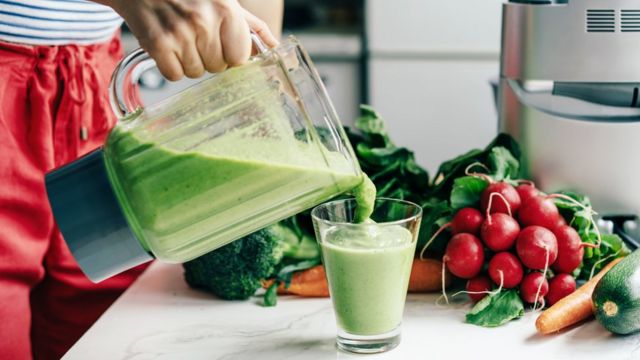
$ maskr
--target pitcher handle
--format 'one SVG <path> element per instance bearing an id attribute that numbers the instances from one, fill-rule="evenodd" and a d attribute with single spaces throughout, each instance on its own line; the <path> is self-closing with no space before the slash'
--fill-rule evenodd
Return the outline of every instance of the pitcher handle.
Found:
<path id="1" fill-rule="evenodd" d="M 109 89 L 110 104 L 115 115 L 120 119 L 134 112 L 143 107 L 139 92 L 138 82 L 143 73 L 152 68 L 156 67 L 156 63 L 144 49 L 138 48 L 123 58 L 116 67 L 111 78 Z M 259 54 L 263 54 L 269 51 L 269 49 L 255 32 L 251 31 L 251 39 L 255 47 Z"/>

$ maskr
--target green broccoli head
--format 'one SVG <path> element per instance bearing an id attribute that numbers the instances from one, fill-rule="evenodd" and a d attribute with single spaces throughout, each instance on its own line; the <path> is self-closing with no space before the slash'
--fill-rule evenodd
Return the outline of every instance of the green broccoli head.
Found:
<path id="1" fill-rule="evenodd" d="M 230 243 L 225 246 L 184 264 L 186 282 L 192 287 L 207 290 L 224 299 L 231 300 L 242 300 L 247 299 L 255 293 L 257 289 L 261 287 L 261 282 L 272 275 L 283 256 L 283 246 L 275 232 L 269 228 L 265 228 Z"/>

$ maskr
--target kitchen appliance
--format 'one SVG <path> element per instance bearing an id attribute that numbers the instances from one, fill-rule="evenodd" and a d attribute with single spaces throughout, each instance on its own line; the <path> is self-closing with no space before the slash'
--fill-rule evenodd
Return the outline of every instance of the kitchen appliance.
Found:
<path id="1" fill-rule="evenodd" d="M 103 147 L 76 161 L 46 175 L 47 191 L 56 222 L 80 267 L 90 279 L 96 282 L 154 258 L 173 263 L 185 262 L 277 221 L 300 212 L 358 185 L 362 180 L 362 173 L 338 118 L 312 62 L 298 41 L 292 36 L 274 49 L 267 49 L 254 34 L 254 44 L 261 52 L 244 65 L 226 70 L 156 104 L 143 108 L 139 99 L 138 86 L 140 74 L 156 64 L 141 48 L 123 59 L 114 72 L 111 85 L 111 106 L 121 120 L 110 133 Z"/>
<path id="2" fill-rule="evenodd" d="M 516 0 L 503 4 L 501 65 L 498 97 L 499 129 L 514 136 L 522 147 L 524 171 L 543 191 L 574 190 L 588 195 L 601 215 L 636 215 L 640 213 L 640 193 L 638 189 L 640 146 L 640 50 L 640 0 Z"/>

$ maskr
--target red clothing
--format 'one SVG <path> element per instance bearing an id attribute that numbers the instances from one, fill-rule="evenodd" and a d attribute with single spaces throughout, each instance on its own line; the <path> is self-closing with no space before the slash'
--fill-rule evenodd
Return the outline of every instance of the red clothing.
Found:
<path id="1" fill-rule="evenodd" d="M 77 265 L 55 225 L 45 191 L 44 182 L 45 172 L 72 160 L 101 145 L 115 120 L 107 101 L 107 89 L 111 73 L 122 54 L 119 37 L 105 43 L 86 46 L 69 45 L 61 46 L 26 46 L 0 42 L 0 305 L 0 358 L 5 359 L 59 359 L 68 349 L 139 274 L 145 267 L 140 267 L 95 285 L 85 277 Z"/>

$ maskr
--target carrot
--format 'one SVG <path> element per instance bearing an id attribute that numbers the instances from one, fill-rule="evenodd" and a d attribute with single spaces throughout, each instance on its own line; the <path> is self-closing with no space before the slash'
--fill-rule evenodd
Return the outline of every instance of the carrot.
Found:
<path id="1" fill-rule="evenodd" d="M 623 259 L 619 258 L 612 261 L 597 274 L 574 292 L 560 300 L 548 309 L 543 312 L 536 320 L 536 327 L 539 333 L 544 334 L 554 333 L 588 318 L 593 314 L 591 297 L 595 287 L 598 282 L 613 266 Z"/>
<path id="2" fill-rule="evenodd" d="M 303 271 L 294 273 L 290 285 L 286 290 L 288 293 L 301 296 L 310 297 L 329 297 L 329 292 L 323 265 L 318 265 Z"/>
<path id="3" fill-rule="evenodd" d="M 284 284 L 280 284 L 278 288 L 278 294 L 288 294 L 306 297 L 329 297 L 329 292 L 323 265 L 317 265 L 317 266 L 301 271 L 294 273 L 288 288 L 285 288 Z M 272 285 L 274 280 L 265 280 L 263 283 L 263 288 L 268 288 Z"/>
<path id="4" fill-rule="evenodd" d="M 278 288 L 278 294 L 283 294 L 296 295 L 306 297 L 329 297 L 329 292 L 323 265 L 316 266 L 293 274 L 289 287 L 285 288 L 284 284 L 280 284 Z M 434 259 L 414 259 L 409 282 L 409 292 L 422 292 L 437 291 L 441 289 L 442 262 Z M 273 284 L 274 280 L 263 280 L 263 288 L 268 288 Z M 451 280 L 450 275 L 447 271 L 445 274 L 445 284 L 448 285 Z"/>
<path id="5" fill-rule="evenodd" d="M 438 291 L 442 289 L 442 261 L 427 258 L 422 260 L 416 257 L 413 262 L 409 282 L 409 287 L 408 291 L 412 293 Z M 451 277 L 448 271 L 445 270 L 445 286 L 449 285 L 451 281 Z"/>

